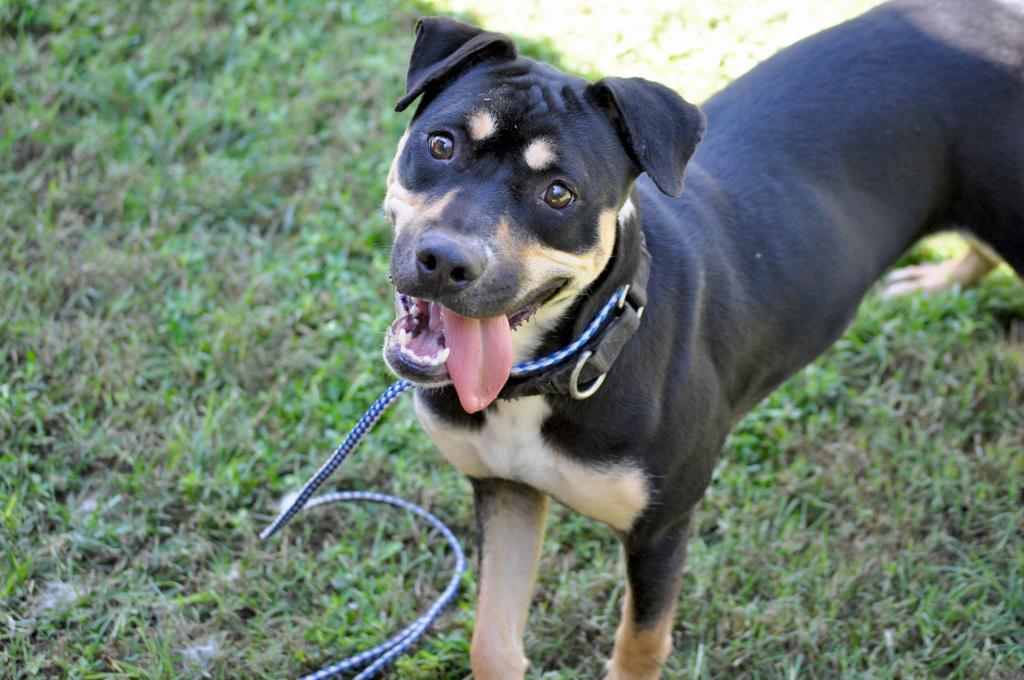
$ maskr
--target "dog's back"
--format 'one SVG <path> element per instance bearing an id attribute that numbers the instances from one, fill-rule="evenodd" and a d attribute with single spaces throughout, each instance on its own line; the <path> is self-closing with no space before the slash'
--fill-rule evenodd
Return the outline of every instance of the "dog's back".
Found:
<path id="1" fill-rule="evenodd" d="M 705 260 L 717 294 L 746 309 L 743 315 L 759 333 L 728 345 L 735 351 L 738 401 L 746 407 L 835 340 L 869 287 L 914 241 L 929 232 L 954 226 L 971 232 L 994 248 L 1021 274 L 1024 268 L 1024 5 L 992 0 L 908 0 L 889 3 L 780 52 L 707 101 L 708 132 L 687 170 L 687 189 L 681 199 L 667 199 L 648 189 L 645 202 L 671 202 L 690 238 L 705 239 L 703 250 L 728 252 L 730 257 Z M 709 213 L 717 224 L 700 231 L 691 227 Z"/>

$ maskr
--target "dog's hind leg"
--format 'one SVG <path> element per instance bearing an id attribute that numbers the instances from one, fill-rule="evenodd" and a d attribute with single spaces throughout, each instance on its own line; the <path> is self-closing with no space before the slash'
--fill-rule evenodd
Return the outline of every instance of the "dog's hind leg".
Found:
<path id="1" fill-rule="evenodd" d="M 479 680 L 517 680 L 524 677 L 528 662 L 523 651 L 523 638 L 543 540 L 548 496 L 529 487 L 512 482 L 494 479 L 472 479 L 478 524 L 481 536 L 481 551 L 476 619 L 471 648 L 471 664 L 474 676 Z"/>
<path id="2" fill-rule="evenodd" d="M 618 628 L 612 657 L 608 664 L 606 680 L 658 680 L 672 647 L 672 624 L 680 587 L 689 527 L 688 518 L 655 535 L 640 540 L 629 536 L 622 542 L 628 582 L 622 609 L 622 618 Z"/>

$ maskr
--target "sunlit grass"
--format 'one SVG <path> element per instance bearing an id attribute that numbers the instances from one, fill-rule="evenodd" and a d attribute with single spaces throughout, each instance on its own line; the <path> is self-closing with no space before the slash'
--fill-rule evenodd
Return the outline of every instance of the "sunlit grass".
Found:
<path id="1" fill-rule="evenodd" d="M 488 3 L 470 0 L 442 0 L 440 7 L 466 14 L 492 30 L 516 34 L 537 41 L 558 52 L 563 62 L 571 69 L 591 77 L 609 75 L 645 77 L 669 85 L 694 102 L 702 100 L 780 48 L 878 4 L 877 0 L 839 0 L 835 2 L 780 2 L 776 0 L 726 0 L 722 2 L 694 2 L 690 0 L 638 0 L 623 2 L 616 0 L 569 0 L 557 3 L 534 0 L 518 3 Z"/>

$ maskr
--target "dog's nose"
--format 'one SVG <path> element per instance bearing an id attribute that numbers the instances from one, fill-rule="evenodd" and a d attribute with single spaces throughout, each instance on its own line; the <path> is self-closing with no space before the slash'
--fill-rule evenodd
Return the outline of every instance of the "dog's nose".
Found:
<path id="1" fill-rule="evenodd" d="M 453 293 L 466 286 L 482 275 L 486 262 L 486 256 L 483 248 L 473 242 L 459 241 L 450 236 L 435 232 L 430 232 L 421 237 L 416 251 L 417 267 L 421 285 L 437 294 Z"/>

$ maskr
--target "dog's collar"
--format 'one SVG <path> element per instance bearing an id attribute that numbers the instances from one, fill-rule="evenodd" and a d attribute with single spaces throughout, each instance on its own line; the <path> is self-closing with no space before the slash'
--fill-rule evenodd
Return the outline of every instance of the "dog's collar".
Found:
<path id="1" fill-rule="evenodd" d="M 595 336 L 578 350 L 576 354 L 545 370 L 519 378 L 511 378 L 498 395 L 498 399 L 513 399 L 544 394 L 566 396 L 576 399 L 587 399 L 600 388 L 612 366 L 626 344 L 638 329 L 647 301 L 647 290 L 651 260 L 642 230 L 636 224 L 639 252 L 633 276 L 623 297 Z M 591 319 L 582 317 L 575 325 L 574 337 L 578 336 Z M 613 257 L 622 255 L 616 252 Z"/>

